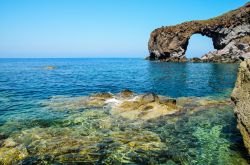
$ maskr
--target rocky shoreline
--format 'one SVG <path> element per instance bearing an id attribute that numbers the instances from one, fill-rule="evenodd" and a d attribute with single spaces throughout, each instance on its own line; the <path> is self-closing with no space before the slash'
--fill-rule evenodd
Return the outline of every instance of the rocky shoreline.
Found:
<path id="1" fill-rule="evenodd" d="M 206 20 L 194 21 L 186 22 L 173 26 L 169 26 L 163 27 L 156 29 L 151 33 L 150 38 L 148 43 L 149 55 L 146 59 L 151 60 L 155 60 L 169 62 L 209 62 L 232 63 L 239 62 L 250 58 L 250 3 L 244 4 L 244 6 L 214 18 Z M 214 47 L 216 50 L 208 53 L 204 55 L 199 59 L 198 58 L 189 60 L 185 58 L 185 54 L 188 44 L 189 40 L 192 35 L 197 33 L 212 38 Z"/>
<path id="2" fill-rule="evenodd" d="M 232 100 L 235 104 L 235 113 L 237 117 L 238 121 L 238 125 L 237 126 L 241 133 L 242 134 L 245 146 L 248 150 L 249 154 L 250 152 L 250 60 L 248 60 L 241 63 L 239 69 L 237 81 L 234 89 L 232 93 Z"/>

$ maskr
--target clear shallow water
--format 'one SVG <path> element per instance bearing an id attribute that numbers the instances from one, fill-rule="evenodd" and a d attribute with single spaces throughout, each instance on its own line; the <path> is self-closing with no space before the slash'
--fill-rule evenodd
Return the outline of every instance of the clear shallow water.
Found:
<path id="1" fill-rule="evenodd" d="M 98 126 L 99 121 L 111 117 L 108 113 L 103 113 L 102 109 L 90 108 L 90 114 L 76 102 L 78 96 L 90 95 L 92 93 L 108 92 L 117 93 L 124 89 L 129 89 L 138 93 L 154 92 L 160 95 L 175 97 L 210 97 L 214 99 L 228 99 L 235 82 L 238 64 L 176 63 L 161 63 L 151 62 L 140 59 L 0 59 L 0 129 L 5 139 L 11 138 L 23 147 L 21 151 L 33 153 L 24 160 L 23 165 L 32 162 L 58 162 L 73 162 L 81 159 L 65 158 L 62 153 L 53 155 L 50 151 L 58 152 L 62 147 L 66 148 L 74 144 L 84 146 L 82 139 L 87 138 L 99 137 L 89 146 L 108 145 L 103 138 L 107 136 L 117 142 L 117 135 L 127 141 L 128 135 L 135 133 L 134 137 L 150 137 L 147 142 L 139 142 L 154 149 L 145 151 L 141 148 L 136 148 L 140 151 L 129 151 L 127 144 L 122 143 L 120 148 L 112 147 L 113 143 L 109 149 L 102 148 L 101 152 L 108 151 L 114 154 L 98 154 L 98 163 L 138 163 L 155 164 L 159 163 L 196 164 L 201 164 L 208 161 L 212 164 L 224 163 L 222 157 L 228 162 L 239 162 L 246 164 L 246 154 L 243 148 L 242 139 L 236 127 L 236 122 L 231 105 L 223 105 L 207 108 L 200 112 L 183 114 L 175 117 L 166 117 L 162 119 L 142 123 L 137 126 L 133 122 L 118 118 L 106 119 L 115 125 L 104 130 Z M 51 98 L 62 96 L 60 111 L 55 110 L 43 102 L 51 101 L 53 105 L 58 102 Z M 42 146 L 55 146 L 49 150 L 47 157 L 43 152 L 45 148 L 38 148 Z M 60 137 L 64 138 L 58 148 L 55 147 L 56 142 L 60 143 Z M 69 142 L 68 146 L 63 146 L 66 138 Z M 209 154 L 208 159 L 203 159 L 203 154 Z M 62 160 L 58 158 L 54 159 L 55 155 L 63 156 Z M 154 145 L 166 145 L 155 149 Z M 56 68 L 51 70 L 46 67 L 53 66 Z M 39 153 L 43 156 L 35 156 L 34 153 Z M 65 95 L 70 101 L 65 102 Z M 67 150 L 67 153 L 75 152 Z M 71 104 L 74 108 L 67 106 Z M 23 137 L 23 140 L 16 137 Z M 33 137 L 38 135 L 38 139 Z M 196 141 L 195 145 L 191 141 Z M 217 152 L 218 148 L 222 152 Z M 228 159 L 233 156 L 233 160 Z M 176 122 L 168 122 L 172 120 Z"/>

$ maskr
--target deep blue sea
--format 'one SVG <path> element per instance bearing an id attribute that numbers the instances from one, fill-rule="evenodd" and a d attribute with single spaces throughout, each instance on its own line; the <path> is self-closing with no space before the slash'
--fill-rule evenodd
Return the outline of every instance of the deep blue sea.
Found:
<path id="1" fill-rule="evenodd" d="M 152 62 L 141 59 L 94 59 L 90 58 L 82 59 L 56 59 L 0 59 L 0 146 L 1 144 L 1 135 L 16 140 L 15 142 L 26 146 L 25 152 L 32 153 L 31 146 L 38 142 L 39 137 L 31 142 L 23 141 L 19 139 L 21 136 L 28 135 L 31 130 L 37 133 L 28 136 L 33 138 L 42 132 L 46 132 L 46 138 L 51 140 L 51 135 L 49 131 L 53 131 L 53 137 L 57 135 L 58 128 L 60 127 L 60 132 L 67 126 L 58 124 L 55 125 L 49 123 L 63 121 L 68 117 L 73 118 L 68 113 L 54 112 L 50 111 L 41 103 L 53 97 L 65 96 L 70 97 L 86 96 L 95 93 L 106 92 L 117 93 L 124 89 L 128 89 L 137 93 L 155 93 L 159 95 L 168 96 L 177 98 L 182 97 L 208 97 L 228 99 L 235 83 L 239 64 L 190 63 L 166 63 Z M 203 113 L 196 113 L 192 123 L 186 115 L 182 117 L 179 124 L 186 125 L 188 120 L 190 123 L 190 132 L 183 128 L 176 132 L 176 127 L 171 124 L 161 125 L 151 130 L 161 138 L 165 139 L 169 138 L 169 146 L 176 144 L 173 140 L 178 136 L 181 143 L 181 149 L 175 152 L 179 156 L 175 156 L 168 150 L 164 151 L 165 155 L 153 152 L 154 160 L 148 160 L 146 156 L 139 159 L 130 159 L 132 153 L 126 153 L 124 148 L 120 148 L 119 152 L 124 153 L 128 158 L 120 160 L 113 158 L 103 158 L 100 164 L 115 161 L 122 163 L 143 163 L 150 164 L 150 161 L 160 163 L 180 163 L 199 164 L 197 159 L 191 162 L 185 154 L 192 151 L 183 151 L 184 148 L 192 148 L 193 144 L 183 141 L 192 135 L 199 138 L 200 133 L 196 121 L 203 121 L 213 118 L 210 123 L 205 124 L 207 129 L 215 131 L 206 134 L 211 138 L 219 138 L 221 129 L 223 130 L 222 135 L 230 144 L 223 140 L 217 144 L 220 149 L 230 146 L 233 150 L 228 156 L 235 152 L 235 160 L 245 160 L 242 141 L 239 133 L 236 128 L 236 121 L 234 117 L 232 107 L 223 107 L 222 110 L 208 111 Z M 68 162 L 75 161 L 67 156 L 67 161 L 65 157 L 59 159 L 56 154 L 48 158 L 41 157 L 41 153 L 37 158 L 26 155 L 23 164 L 46 161 L 47 162 Z M 212 160 L 201 160 L 214 163 L 222 160 L 220 156 L 217 160 L 213 160 L 214 155 L 210 156 Z M 204 147 L 194 147 L 195 152 L 210 152 L 199 149 L 204 149 Z M 168 130 L 168 135 L 164 134 L 162 129 Z M 170 138 L 169 133 L 176 136 Z M 1 161 L 1 146 L 0 148 L 0 165 Z M 158 162 L 157 156 L 162 160 Z M 66 127 L 71 129 L 72 125 Z M 12 148 L 14 153 L 18 152 Z M 183 158 L 179 155 L 183 154 Z M 39 135 L 41 140 L 42 135 Z"/>

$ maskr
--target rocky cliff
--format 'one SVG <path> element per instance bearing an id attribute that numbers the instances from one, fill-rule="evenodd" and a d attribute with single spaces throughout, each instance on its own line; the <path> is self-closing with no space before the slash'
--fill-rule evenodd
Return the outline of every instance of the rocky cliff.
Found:
<path id="1" fill-rule="evenodd" d="M 169 26 L 163 27 L 156 29 L 151 33 L 150 38 L 148 45 L 150 55 L 146 59 L 152 60 L 175 61 L 186 61 L 185 53 L 187 48 L 190 37 L 194 34 L 200 34 L 212 38 L 213 44 L 216 51 L 210 52 L 202 57 L 201 60 L 207 62 L 234 62 L 250 58 L 250 2 L 244 5 L 244 6 L 217 17 L 211 19 L 187 22 L 173 26 Z"/>
<path id="2" fill-rule="evenodd" d="M 235 113 L 237 117 L 238 123 L 238 127 L 243 137 L 244 143 L 250 155 L 250 59 L 248 59 L 248 60 L 241 63 L 239 69 L 237 81 L 234 89 L 232 95 L 232 99 L 234 102 L 236 106 L 235 107 Z"/>

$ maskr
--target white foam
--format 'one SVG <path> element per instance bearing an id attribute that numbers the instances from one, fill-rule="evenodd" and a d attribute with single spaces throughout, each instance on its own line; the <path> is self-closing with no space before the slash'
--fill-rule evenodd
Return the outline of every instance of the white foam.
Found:
<path id="1" fill-rule="evenodd" d="M 122 102 L 123 101 L 116 99 L 118 98 L 112 98 L 107 100 L 106 99 L 105 103 L 111 103 L 118 104 Z"/>
<path id="2" fill-rule="evenodd" d="M 128 101 L 136 101 L 139 97 L 140 96 L 136 96 L 131 99 L 127 100 Z"/>

